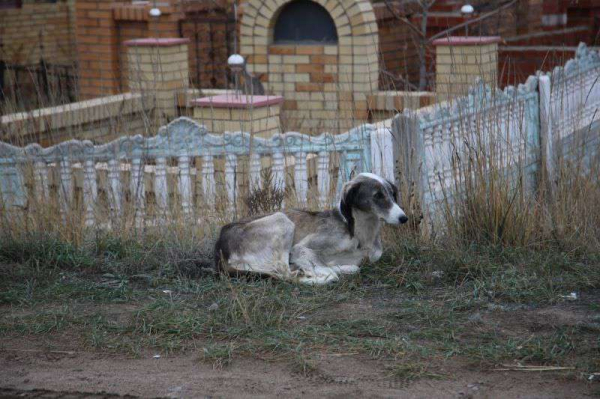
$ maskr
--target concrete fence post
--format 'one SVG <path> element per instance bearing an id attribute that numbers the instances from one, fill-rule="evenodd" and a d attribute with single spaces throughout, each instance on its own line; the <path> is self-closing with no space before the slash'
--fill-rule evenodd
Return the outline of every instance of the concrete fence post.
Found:
<path id="1" fill-rule="evenodd" d="M 420 218 L 428 207 L 427 200 L 425 193 L 426 188 L 426 176 L 427 176 L 423 138 L 423 132 L 419 123 L 419 118 L 415 110 L 405 109 L 403 113 L 395 117 L 392 122 L 392 140 L 394 144 L 394 157 L 395 163 L 396 181 L 399 185 L 401 206 L 416 218 Z"/>
<path id="2" fill-rule="evenodd" d="M 391 181 L 395 181 L 394 154 L 394 142 L 391 131 L 388 127 L 383 126 L 376 129 L 371 132 L 370 140 L 371 146 L 371 164 L 373 172 Z"/>
<path id="3" fill-rule="evenodd" d="M 549 75 L 539 75 L 539 86 L 540 116 L 540 144 L 541 148 L 540 155 L 541 177 L 541 184 L 546 186 L 549 194 L 553 196 L 553 190 L 555 178 L 555 163 L 556 159 L 553 146 L 555 140 L 554 136 L 551 105 L 551 80 Z"/>

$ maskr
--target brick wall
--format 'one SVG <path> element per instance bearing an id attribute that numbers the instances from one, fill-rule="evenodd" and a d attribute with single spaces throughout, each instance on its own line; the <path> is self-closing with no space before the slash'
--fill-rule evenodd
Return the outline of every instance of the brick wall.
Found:
<path id="1" fill-rule="evenodd" d="M 338 84 L 343 78 L 343 71 L 339 67 L 338 45 L 303 45 L 299 46 L 289 45 L 271 45 L 269 49 L 269 56 L 249 56 L 248 62 L 253 64 L 255 74 L 264 74 L 266 78 L 266 89 L 274 93 L 280 93 L 285 97 L 283 123 L 285 129 L 335 131 L 339 130 L 339 107 Z"/>
<path id="2" fill-rule="evenodd" d="M 419 64 L 417 61 L 417 50 L 409 29 L 406 24 L 400 23 L 391 13 L 384 4 L 375 4 L 374 9 L 377 19 L 379 39 L 380 60 L 381 70 L 379 80 L 379 87 L 383 90 L 409 90 L 411 86 L 418 85 L 419 79 Z M 402 78 L 403 79 L 392 79 L 386 72 Z"/>
<path id="3" fill-rule="evenodd" d="M 503 46 L 499 48 L 499 70 L 500 80 L 502 87 L 509 85 L 516 85 L 524 82 L 530 75 L 534 75 L 538 71 L 551 71 L 554 67 L 564 65 L 567 60 L 574 58 L 577 47 L 557 46 Z"/>
<path id="4" fill-rule="evenodd" d="M 74 60 L 73 36 L 70 27 L 70 11 L 68 3 L 62 2 L 54 4 L 45 3 L 41 4 L 25 1 L 21 9 L 0 9 L 0 58 L 6 62 L 17 64 L 37 64 L 43 57 L 47 62 L 63 64 L 72 64 Z"/>
<path id="5" fill-rule="evenodd" d="M 116 2 L 112 0 L 76 0 L 77 24 L 76 28 L 77 36 L 77 50 L 79 61 L 79 80 L 80 98 L 85 99 L 119 93 L 120 89 L 120 69 L 119 65 L 117 31 L 112 9 Z"/>

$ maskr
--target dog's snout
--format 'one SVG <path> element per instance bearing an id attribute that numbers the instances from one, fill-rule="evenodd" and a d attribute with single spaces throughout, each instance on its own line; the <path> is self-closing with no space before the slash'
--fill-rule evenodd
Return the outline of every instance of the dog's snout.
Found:
<path id="1" fill-rule="evenodd" d="M 405 215 L 401 215 L 399 218 L 399 223 L 402 224 L 406 223 L 408 221 L 408 217 Z"/>

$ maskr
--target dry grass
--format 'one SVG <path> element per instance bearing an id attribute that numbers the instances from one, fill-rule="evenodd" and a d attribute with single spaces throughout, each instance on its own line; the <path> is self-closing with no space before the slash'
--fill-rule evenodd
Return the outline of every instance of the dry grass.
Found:
<path id="1" fill-rule="evenodd" d="M 491 129 L 490 137 L 482 137 L 483 116 L 473 131 L 463 131 L 468 150 L 454 159 L 454 187 L 448 190 L 439 208 L 445 225 L 444 233 L 433 235 L 423 234 L 427 223 L 419 223 L 423 207 L 413 186 L 401 186 L 404 207 L 411 218 L 410 227 L 402 233 L 428 246 L 439 243 L 451 244 L 456 248 L 465 248 L 475 243 L 494 246 L 547 248 L 554 247 L 598 251 L 600 243 L 600 184 L 597 178 L 600 169 L 597 157 L 585 165 L 583 159 L 558 162 L 555 181 L 546 183 L 540 175 L 537 188 L 531 186 L 531 178 L 521 166 L 508 172 L 500 166 L 510 157 L 522 158 L 524 154 L 509 154 L 501 144 L 503 138 L 494 136 L 495 129 Z M 32 194 L 25 209 L 9 212 L 0 206 L 0 228 L 3 236 L 15 237 L 47 232 L 56 234 L 66 241 L 81 245 L 87 238 L 106 233 L 106 227 L 114 237 L 133 237 L 142 241 L 155 234 L 211 239 L 221 224 L 234 218 L 269 212 L 280 208 L 285 198 L 285 206 L 296 206 L 294 186 L 288 184 L 287 191 L 271 190 L 266 183 L 260 191 L 248 192 L 248 161 L 240 158 L 237 174 L 241 191 L 233 214 L 224 205 L 226 201 L 225 184 L 221 178 L 217 179 L 217 210 L 209 209 L 195 187 L 192 216 L 182 215 L 179 205 L 175 172 L 169 176 L 170 208 L 162 224 L 140 230 L 135 224 L 135 211 L 129 186 L 129 172 L 122 172 L 123 211 L 116 214 L 109 204 L 106 171 L 99 171 L 99 201 L 95 213 L 100 223 L 98 228 L 90 229 L 83 226 L 82 171 L 79 167 L 74 170 L 75 197 L 69 212 L 63 214 L 59 202 L 60 180 L 57 167 L 51 167 L 50 198 L 39 202 Z M 125 114 L 116 111 L 108 120 L 107 135 L 112 137 L 130 131 L 132 120 Z M 154 134 L 160 117 L 151 106 L 135 116 L 142 120 L 143 134 Z M 35 87 L 39 104 L 51 106 L 62 99 L 58 92 L 45 95 L 40 87 Z M 31 195 L 36 185 L 32 169 L 29 164 L 23 171 L 27 189 Z M 317 209 L 315 176 L 309 176 L 309 207 Z M 152 192 L 148 190 L 147 219 L 159 217 Z M 18 138 L 12 137 L 13 144 L 24 144 L 37 137 L 25 127 Z M 73 124 L 60 139 L 81 137 L 84 126 Z M 2 104 L 2 114 L 17 110 L 22 100 L 10 99 Z M 329 203 L 336 203 L 335 193 L 337 169 L 333 162 Z M 286 167 L 286 181 L 293 182 L 293 168 Z M 268 184 L 272 178 L 266 168 L 262 180 Z M 309 162 L 309 174 L 315 175 L 315 160 Z M 217 162 L 215 166 L 218 175 L 222 174 L 223 166 Z M 198 159 L 191 166 L 200 174 Z M 395 84 L 386 74 L 386 87 Z M 502 121 L 496 119 L 491 125 L 500 126 Z M 45 143 L 51 143 L 54 138 L 45 136 Z M 150 174 L 146 180 L 153 180 Z"/>
<path id="2" fill-rule="evenodd" d="M 540 187 L 531 187 L 524 170 L 507 171 L 497 167 L 498 163 L 493 160 L 493 152 L 488 152 L 486 156 L 467 158 L 466 165 L 461 165 L 463 173 L 460 177 L 461 184 L 443 205 L 445 220 L 448 226 L 448 237 L 454 242 L 460 244 L 480 243 L 512 247 L 533 247 L 541 249 L 553 247 L 598 251 L 600 235 L 600 211 L 597 199 L 600 195 L 600 185 L 597 177 L 599 164 L 597 159 L 583 168 L 584 159 L 571 162 L 559 162 L 556 178 L 553 182 L 545 182 L 541 176 L 537 176 Z M 594 152 L 594 148 L 587 148 L 582 151 Z M 551 186 L 551 191 L 545 187 Z"/>

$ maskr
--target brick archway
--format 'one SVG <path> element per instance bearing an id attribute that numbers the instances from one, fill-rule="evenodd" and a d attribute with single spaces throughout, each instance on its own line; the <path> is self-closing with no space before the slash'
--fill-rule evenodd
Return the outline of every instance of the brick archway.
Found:
<path id="1" fill-rule="evenodd" d="M 275 24 L 282 8 L 293 0 L 249 0 L 243 4 L 240 32 L 240 53 L 247 58 L 248 70 L 263 77 L 267 91 L 286 97 L 284 108 L 293 119 L 306 120 L 299 128 L 309 129 L 342 130 L 348 126 L 333 125 L 331 120 L 365 120 L 367 109 L 356 109 L 352 104 L 365 100 L 367 94 L 378 91 L 379 65 L 378 61 L 379 45 L 378 28 L 373 8 L 369 0 L 312 0 L 325 8 L 335 22 L 338 38 L 338 44 L 308 44 L 302 43 L 282 45 L 273 42 L 273 33 Z M 316 126 L 314 120 L 321 120 L 323 124 Z M 321 110 L 316 102 L 320 101 L 324 101 Z M 310 119 L 313 126 L 307 126 Z"/>

